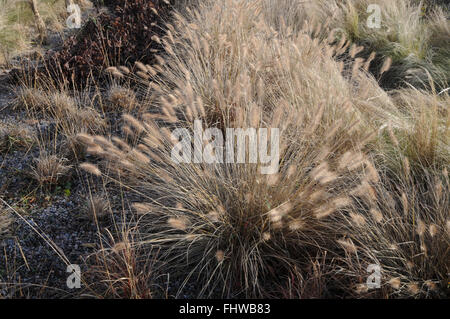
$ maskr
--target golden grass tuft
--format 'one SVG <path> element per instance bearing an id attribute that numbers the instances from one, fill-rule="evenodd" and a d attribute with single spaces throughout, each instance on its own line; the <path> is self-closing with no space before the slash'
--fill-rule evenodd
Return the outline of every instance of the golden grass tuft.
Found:
<path id="1" fill-rule="evenodd" d="M 444 120 L 446 96 L 403 88 L 390 97 L 367 72 L 369 62 L 359 57 L 363 50 L 343 37 L 338 41 L 326 26 L 320 28 L 315 24 L 295 25 L 296 18 L 306 19 L 308 14 L 291 11 L 276 17 L 267 9 L 275 3 L 268 1 L 204 1 L 193 11 L 177 14 L 166 36 L 159 38 L 167 53 L 156 65 L 150 67 L 137 63 L 135 67 L 144 89 L 151 86 L 153 104 L 159 112 L 143 114 L 139 119 L 125 114 L 123 132 L 134 140 L 126 146 L 123 141 L 84 137 L 91 148 L 100 148 L 96 154 L 109 160 L 113 179 L 140 194 L 152 194 L 151 202 L 135 203 L 134 210 L 140 214 L 136 233 L 145 240 L 140 243 L 148 249 L 158 248 L 160 259 L 171 263 L 175 273 L 185 272 L 185 282 L 196 281 L 200 286 L 199 297 L 210 296 L 220 288 L 223 297 L 258 297 L 270 295 L 274 286 L 283 284 L 282 277 L 307 275 L 319 262 L 328 273 L 321 278 L 331 280 L 346 294 L 364 296 L 375 293 L 358 288 L 354 279 L 366 275 L 367 264 L 379 264 L 386 278 L 396 278 L 384 283 L 393 287 L 395 291 L 382 292 L 389 296 L 426 294 L 424 282 L 432 282 L 441 287 L 446 270 L 445 263 L 438 259 L 448 246 L 448 238 L 436 230 L 445 227 L 444 211 L 449 199 L 440 189 L 448 189 L 448 180 L 442 177 L 442 168 L 447 162 Z M 204 163 L 175 164 L 170 157 L 172 148 L 177 142 L 171 135 L 173 128 L 193 129 L 195 119 L 200 119 L 204 127 L 216 127 L 223 132 L 228 128 L 280 128 L 280 160 L 278 173 L 268 177 L 260 174 L 261 162 L 240 164 Z M 426 167 L 433 168 L 426 178 L 426 190 L 438 189 L 425 196 L 416 180 L 417 172 Z M 388 57 L 379 71 L 385 77 L 395 63 Z M 289 8 L 291 2 L 283 1 L 276 10 Z M 332 255 L 333 262 L 317 259 L 326 254 Z M 429 110 L 420 107 L 420 99 L 433 107 Z M 307 283 L 299 283 L 296 290 L 305 291 Z M 431 224 L 436 225 L 431 236 L 426 231 Z M 349 59 L 342 60 L 341 55 L 348 51 Z M 182 294 L 184 284 L 177 293 Z"/>
<path id="2" fill-rule="evenodd" d="M 16 92 L 16 96 L 13 102 L 13 109 L 24 109 L 30 111 L 38 110 L 44 108 L 47 104 L 47 100 L 44 92 L 40 89 L 29 87 L 23 86 L 25 87 L 19 87 Z"/>
<path id="3" fill-rule="evenodd" d="M 259 174 L 262 163 L 232 164 L 175 164 L 170 157 L 172 146 L 179 141 L 172 140 L 171 130 L 160 122 L 156 114 L 144 114 L 141 119 L 124 114 L 124 133 L 138 139 L 139 151 L 130 143 L 128 147 L 94 137 L 93 142 L 103 150 L 102 156 L 111 160 L 112 171 L 120 175 L 122 183 L 154 195 L 152 204 L 133 204 L 140 217 L 139 233 L 146 238 L 146 243 L 159 249 L 163 261 L 166 257 L 176 269 L 187 262 L 191 270 L 186 280 L 197 280 L 201 285 L 200 296 L 208 296 L 218 287 L 222 286 L 224 296 L 234 296 L 239 289 L 244 296 L 263 296 L 266 292 L 265 281 L 278 279 L 270 269 L 276 266 L 282 274 L 310 266 L 308 255 L 319 254 L 324 246 L 345 257 L 345 251 L 334 239 L 344 237 L 336 223 L 346 221 L 355 204 L 352 192 L 363 184 L 364 170 L 372 170 L 368 180 L 377 182 L 377 173 L 362 148 L 372 139 L 362 129 L 359 94 L 351 95 L 352 87 L 342 75 L 337 64 L 329 55 L 329 43 L 315 41 L 305 32 L 298 37 L 273 34 L 268 25 L 250 18 L 256 14 L 256 8 L 244 2 L 206 3 L 201 12 L 204 16 L 190 16 L 188 21 L 180 16 L 176 27 L 162 41 L 168 49 L 169 55 L 159 67 L 164 72 L 153 77 L 161 119 L 180 127 L 192 128 L 194 119 L 202 119 L 204 126 L 213 126 L 223 130 L 227 127 L 271 127 L 280 129 L 280 170 L 273 177 Z M 203 21 L 217 18 L 219 11 L 225 15 L 218 23 L 221 33 L 213 33 Z M 136 64 L 136 68 L 144 73 L 144 65 Z M 271 35 L 275 40 L 265 39 L 261 34 Z M 364 217 L 354 217 L 362 226 Z M 352 251 L 356 250 L 355 243 L 346 247 Z M 228 258 L 217 258 L 218 251 Z M 314 80 L 321 75 L 324 82 Z M 92 138 L 84 137 L 88 145 Z M 236 28 L 243 33 L 235 34 Z M 233 46 L 243 50 L 234 51 Z"/>
<path id="4" fill-rule="evenodd" d="M 71 166 L 67 164 L 67 159 L 63 158 L 60 158 L 56 155 L 52 155 L 45 153 L 41 153 L 39 157 L 35 159 L 35 165 L 32 169 L 32 177 L 38 182 L 40 186 L 53 185 L 57 185 L 60 181 L 69 177 Z"/>
<path id="5" fill-rule="evenodd" d="M 134 91 L 128 88 L 116 85 L 112 85 L 106 93 L 107 109 L 113 111 L 119 112 L 124 111 L 131 111 L 135 109 L 137 105 L 136 95 Z"/>
<path id="6" fill-rule="evenodd" d="M 94 221 L 101 220 L 108 216 L 109 210 L 110 207 L 109 202 L 105 197 L 106 196 L 97 195 L 93 195 L 89 197 L 86 209 L 86 211 L 88 218 Z"/>

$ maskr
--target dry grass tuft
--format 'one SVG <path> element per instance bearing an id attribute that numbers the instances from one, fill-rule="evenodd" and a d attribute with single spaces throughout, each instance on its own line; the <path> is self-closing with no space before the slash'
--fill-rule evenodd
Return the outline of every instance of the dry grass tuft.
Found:
<path id="1" fill-rule="evenodd" d="M 356 44 L 365 48 L 357 56 L 374 61 L 368 69 L 378 77 L 382 86 L 390 89 L 404 86 L 408 83 L 416 87 L 425 87 L 430 89 L 429 74 L 433 78 L 434 83 L 442 89 L 448 87 L 450 76 L 448 68 L 449 58 L 449 50 L 446 44 L 450 35 L 447 12 L 441 7 L 431 4 L 427 4 L 427 14 L 422 9 L 423 1 L 400 0 L 393 2 L 389 0 L 357 0 L 339 1 L 335 0 L 297 1 L 283 0 L 279 1 L 269 0 L 263 0 L 266 10 L 272 11 L 268 16 L 276 26 L 284 23 L 290 26 L 293 33 L 302 28 L 303 24 L 308 24 L 314 36 L 321 38 L 328 37 L 327 31 L 332 29 L 337 30 L 337 41 L 341 40 L 343 36 L 351 42 L 347 45 Z M 369 27 L 367 22 L 370 14 L 366 11 L 370 5 L 379 5 L 381 16 L 379 28 Z M 314 22 L 325 22 L 322 27 L 315 27 Z M 358 50 L 350 50 L 350 56 Z M 372 51 L 377 54 L 371 57 Z"/>
<path id="2" fill-rule="evenodd" d="M 33 129 L 28 126 L 24 124 L 18 123 L 14 123 L 0 122 L 0 152 L 6 152 L 12 149 L 18 148 L 27 149 L 31 147 L 35 140 L 35 133 Z"/>
<path id="3" fill-rule="evenodd" d="M 109 210 L 110 207 L 109 202 L 104 196 L 98 195 L 92 195 L 88 200 L 86 212 L 89 219 L 94 220 L 92 221 L 101 220 L 108 216 Z"/>
<path id="4" fill-rule="evenodd" d="M 46 153 L 42 153 L 39 157 L 35 159 L 35 165 L 32 169 L 32 177 L 38 182 L 40 186 L 57 185 L 60 181 L 69 177 L 71 166 L 67 164 L 67 159 L 63 158 L 60 158 L 56 155 L 51 155 Z"/>
<path id="5" fill-rule="evenodd" d="M 157 277 L 157 262 L 147 251 L 143 251 L 140 247 L 134 245 L 135 239 L 130 235 L 130 231 L 126 230 L 119 234 L 119 238 L 114 239 L 111 233 L 107 233 L 107 237 L 103 240 L 103 246 L 95 253 L 90 256 L 88 262 L 90 267 L 86 277 L 90 278 L 91 286 L 91 291 L 95 292 L 101 298 L 140 299 L 150 299 L 157 295 L 156 297 L 161 297 L 160 289 L 154 282 Z"/>
<path id="6" fill-rule="evenodd" d="M 412 144 L 433 169 L 447 162 L 445 139 L 439 139 L 442 124 L 436 123 L 446 111 L 442 106 L 446 98 L 415 91 L 400 91 L 396 98 L 388 97 L 365 71 L 370 63 L 357 57 L 362 48 L 351 45 L 345 38 L 337 44 L 334 37 L 316 38 L 322 31 L 315 25 L 293 27 L 285 21 L 274 20 L 264 6 L 267 2 L 228 1 L 220 2 L 206 1 L 198 5 L 197 12 L 187 11 L 183 16 L 176 13 L 174 23 L 161 41 L 168 55 L 151 68 L 159 71 L 150 73 L 146 65 L 136 64 L 142 84 L 149 80 L 160 112 L 143 114 L 141 120 L 125 114 L 124 132 L 135 139 L 128 145 L 116 138 L 111 141 L 97 137 L 84 138 L 94 153 L 109 161 L 113 179 L 140 194 L 152 194 L 150 203 L 134 203 L 140 217 L 137 232 L 145 248 L 158 248 L 161 260 L 168 261 L 177 272 L 188 268 L 185 283 L 194 280 L 201 286 L 198 296 L 209 296 L 221 289 L 220 294 L 227 297 L 246 296 L 256 297 L 272 295 L 274 286 L 283 287 L 287 277 L 297 278 L 299 282 L 288 281 L 288 294 L 305 295 L 305 289 L 314 283 L 317 294 L 324 293 L 325 282 L 332 280 L 331 287 L 351 296 L 373 296 L 374 292 L 362 288 L 354 279 L 365 276 L 367 264 L 379 264 L 387 278 L 399 278 L 404 285 L 384 282 L 383 296 L 431 294 L 425 283 L 430 281 L 440 288 L 447 266 L 437 259 L 448 246 L 448 235 L 438 231 L 446 222 L 444 211 L 448 200 L 439 189 L 448 189 L 447 180 L 441 178 L 434 195 L 424 198 L 411 174 L 403 174 L 424 162 L 401 145 L 406 140 L 397 133 L 421 129 L 414 121 L 425 124 L 428 112 L 435 121 L 422 129 L 431 136 L 413 133 Z M 228 128 L 280 128 L 278 173 L 270 176 L 260 175 L 262 164 L 259 160 L 243 164 L 223 163 L 218 156 L 210 163 L 175 163 L 171 157 L 172 148 L 178 141 L 174 140 L 168 125 L 193 129 L 195 119 L 200 119 L 204 127 L 216 127 L 223 132 Z M 378 168 L 379 159 L 387 154 L 375 141 L 382 141 L 384 127 L 388 128 L 397 152 L 402 152 L 402 185 L 396 189 L 392 186 L 392 174 Z M 318 281 L 304 280 L 318 264 L 326 271 Z M 430 110 L 407 107 L 420 98 L 434 106 Z M 354 61 L 340 61 L 339 56 L 348 50 Z M 392 61 L 387 58 L 381 73 L 389 71 Z M 216 157 L 224 150 L 219 147 L 210 150 Z M 404 118 L 405 110 L 421 116 Z M 433 236 L 426 235 L 431 223 Z M 330 256 L 322 260 L 310 256 Z M 407 99 L 414 92 L 419 98 Z M 198 146 L 201 141 L 193 140 L 192 144 Z"/>
<path id="7" fill-rule="evenodd" d="M 3 204 L 0 204 L 0 241 L 10 235 L 11 231 L 11 227 L 14 222 L 14 218 L 8 210 L 3 208 Z"/>
<path id="8" fill-rule="evenodd" d="M 385 295 L 408 297 L 419 295 L 423 297 L 444 297 L 447 284 L 447 280 L 450 237 L 446 229 L 450 199 L 447 192 L 443 194 L 436 185 L 449 189 L 449 181 L 447 172 L 428 172 L 421 175 L 421 180 L 419 184 L 412 176 L 402 179 L 400 184 L 384 174 L 381 178 L 382 182 L 376 186 L 377 199 L 372 204 L 370 212 L 360 209 L 362 215 L 366 216 L 364 224 L 356 221 L 345 226 L 358 246 L 358 258 L 348 262 L 348 269 L 355 273 L 364 273 L 364 269 L 357 270 L 357 260 L 363 260 L 368 264 L 376 264 L 381 266 L 383 278 L 395 278 L 387 282 L 394 290 L 386 288 Z"/>
<path id="9" fill-rule="evenodd" d="M 13 107 L 16 109 L 24 109 L 29 111 L 38 110 L 44 108 L 47 104 L 47 100 L 44 92 L 40 89 L 29 87 L 25 86 L 18 88 L 16 92 L 16 96 L 13 102 Z"/>
<path id="10" fill-rule="evenodd" d="M 132 185 L 138 193 L 153 194 L 151 209 L 140 209 L 139 232 L 147 245 L 158 247 L 162 260 L 170 260 L 174 269 L 190 269 L 186 280 L 196 280 L 201 286 L 200 296 L 208 296 L 219 287 L 223 296 L 262 296 L 268 293 L 266 283 L 291 273 L 308 269 L 311 265 L 310 255 L 320 255 L 325 248 L 344 259 L 345 252 L 337 240 L 346 236 L 339 229 L 339 221 L 344 222 L 355 204 L 353 192 L 372 187 L 374 174 L 365 179 L 364 169 L 374 168 L 362 149 L 374 136 L 363 131 L 358 93 L 341 74 L 338 63 L 333 60 L 328 42 L 313 40 L 306 31 L 297 37 L 276 34 L 264 22 L 253 18 L 258 10 L 247 2 L 226 2 L 222 3 L 205 3 L 200 15 L 189 16 L 190 22 L 178 16 L 177 25 L 162 41 L 170 55 L 160 66 L 165 81 L 156 79 L 160 114 L 144 114 L 142 121 L 126 114 L 124 131 L 138 139 L 136 147 L 93 137 L 85 139 L 95 152 L 111 161 L 111 168 L 125 185 Z M 195 119 L 202 119 L 203 126 L 215 126 L 224 131 L 228 127 L 267 127 L 280 129 L 280 167 L 277 175 L 268 177 L 260 174 L 261 162 L 242 164 L 175 164 L 170 157 L 174 141 L 167 126 L 162 128 L 158 119 L 192 129 Z M 220 16 L 220 20 L 215 24 L 202 23 Z"/>
<path id="11" fill-rule="evenodd" d="M 137 105 L 136 96 L 135 92 L 131 89 L 116 85 L 112 85 L 108 90 L 106 94 L 106 99 L 108 103 L 107 106 L 108 109 L 114 111 L 131 111 L 135 109 Z"/>
<path id="12" fill-rule="evenodd" d="M 410 174 L 416 179 L 421 179 L 424 173 L 428 171 L 440 171 L 447 167 L 450 160 L 449 135 L 450 115 L 448 108 L 450 99 L 448 94 L 429 93 L 413 89 L 398 90 L 393 98 L 397 106 L 402 112 L 405 119 L 403 125 L 398 125 L 393 128 L 385 125 L 380 130 L 379 146 L 380 161 L 386 170 L 397 176 L 408 179 Z"/>

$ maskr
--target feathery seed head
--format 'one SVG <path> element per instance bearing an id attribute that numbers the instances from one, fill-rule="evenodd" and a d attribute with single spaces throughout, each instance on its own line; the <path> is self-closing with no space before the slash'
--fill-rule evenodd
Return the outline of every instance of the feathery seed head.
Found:
<path id="1" fill-rule="evenodd" d="M 101 172 L 95 164 L 85 162 L 80 164 L 80 168 L 91 174 L 98 176 L 101 176 Z"/>

